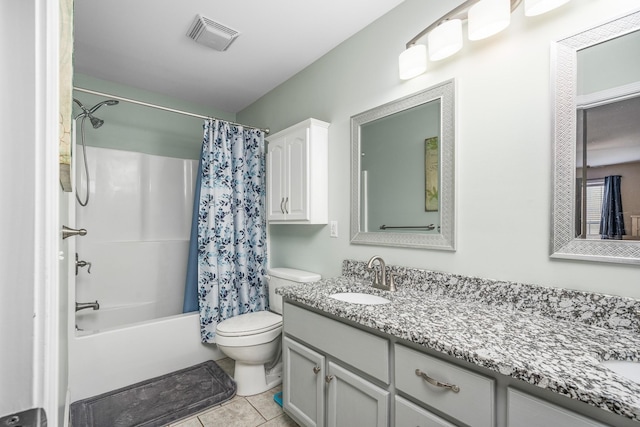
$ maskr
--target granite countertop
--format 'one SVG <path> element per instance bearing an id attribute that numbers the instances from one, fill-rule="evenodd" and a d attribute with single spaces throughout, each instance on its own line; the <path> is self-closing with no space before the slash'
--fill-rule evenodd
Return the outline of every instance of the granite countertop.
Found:
<path id="1" fill-rule="evenodd" d="M 397 292 L 391 292 L 375 289 L 359 280 L 343 276 L 314 283 L 278 289 L 277 293 L 288 299 L 359 324 L 475 364 L 480 366 L 575 399 L 640 422 L 640 384 L 621 377 L 599 363 L 610 359 L 640 361 L 640 335 L 636 331 L 610 329 L 567 320 L 560 320 L 503 306 L 498 306 L 438 294 L 417 286 L 400 286 Z M 382 305 L 363 305 L 344 302 L 328 297 L 338 292 L 363 292 L 385 297 L 392 302 Z"/>

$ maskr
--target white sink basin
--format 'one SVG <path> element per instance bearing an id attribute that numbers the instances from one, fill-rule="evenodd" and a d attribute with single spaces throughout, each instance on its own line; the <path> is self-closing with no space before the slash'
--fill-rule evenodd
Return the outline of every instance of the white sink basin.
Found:
<path id="1" fill-rule="evenodd" d="M 635 382 L 640 383 L 640 362 L 610 360 L 601 363 L 608 368 L 620 375 Z"/>
<path id="2" fill-rule="evenodd" d="M 351 292 L 346 293 L 338 293 L 330 295 L 331 298 L 342 301 L 355 304 L 373 305 L 386 304 L 390 302 L 390 300 L 380 296 L 363 293 Z"/>

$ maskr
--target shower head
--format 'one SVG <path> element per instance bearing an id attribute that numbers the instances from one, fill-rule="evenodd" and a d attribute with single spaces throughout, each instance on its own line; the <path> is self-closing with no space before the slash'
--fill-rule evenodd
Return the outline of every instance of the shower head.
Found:
<path id="1" fill-rule="evenodd" d="M 78 104 L 82 111 L 76 118 L 82 117 L 87 117 L 89 118 L 94 129 L 101 127 L 104 123 L 104 121 L 92 115 L 94 112 L 104 105 L 112 106 L 117 105 L 120 101 L 111 99 L 100 102 L 89 109 L 88 109 L 78 100 L 74 98 L 73 101 Z"/>
<path id="2" fill-rule="evenodd" d="M 102 120 L 90 114 L 88 114 L 88 116 L 94 129 L 96 129 L 100 127 L 104 124 L 104 120 Z"/>
<path id="3" fill-rule="evenodd" d="M 95 112 L 97 110 L 104 105 L 113 106 L 113 105 L 117 105 L 119 102 L 118 100 L 114 100 L 110 99 L 111 100 L 106 100 L 99 103 L 94 106 L 88 110 L 91 114 Z"/>

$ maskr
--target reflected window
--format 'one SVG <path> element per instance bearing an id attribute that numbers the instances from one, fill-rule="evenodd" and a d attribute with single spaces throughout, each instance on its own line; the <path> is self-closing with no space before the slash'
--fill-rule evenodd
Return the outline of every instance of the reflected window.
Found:
<path id="1" fill-rule="evenodd" d="M 599 233 L 601 219 L 604 188 L 604 179 L 587 180 L 587 185 L 586 192 L 587 196 L 586 211 L 586 230 L 587 238 L 600 239 L 600 231 Z"/>

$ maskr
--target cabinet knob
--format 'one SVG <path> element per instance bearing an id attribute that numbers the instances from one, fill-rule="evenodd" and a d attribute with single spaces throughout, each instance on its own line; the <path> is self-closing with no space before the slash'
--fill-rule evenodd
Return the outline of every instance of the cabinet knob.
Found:
<path id="1" fill-rule="evenodd" d="M 327 384 L 331 382 L 334 378 L 334 376 L 332 375 L 327 375 L 325 378 L 325 380 Z"/>
<path id="2" fill-rule="evenodd" d="M 69 237 L 75 236 L 77 235 L 81 236 L 85 236 L 87 234 L 87 230 L 85 229 L 75 229 L 68 227 L 64 224 L 62 227 L 62 238 L 63 240 Z"/>
<path id="3" fill-rule="evenodd" d="M 315 366 L 313 369 L 314 374 L 318 374 L 321 370 L 322 369 L 318 366 Z"/>
<path id="4" fill-rule="evenodd" d="M 461 390 L 457 385 L 441 382 L 435 379 L 430 377 L 427 373 L 423 372 L 419 369 L 415 369 L 415 374 L 420 377 L 427 382 L 437 387 L 447 388 L 456 393 L 457 393 Z"/>

